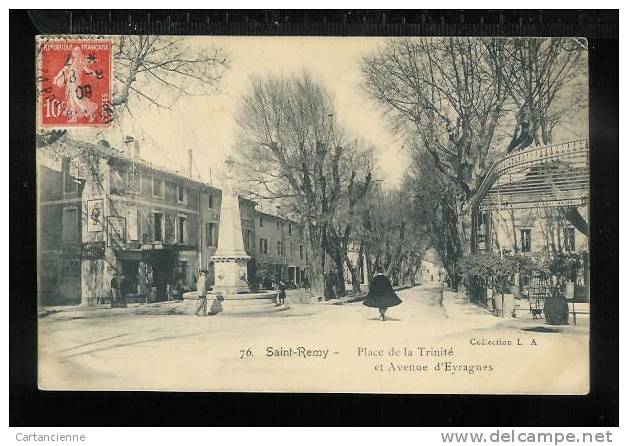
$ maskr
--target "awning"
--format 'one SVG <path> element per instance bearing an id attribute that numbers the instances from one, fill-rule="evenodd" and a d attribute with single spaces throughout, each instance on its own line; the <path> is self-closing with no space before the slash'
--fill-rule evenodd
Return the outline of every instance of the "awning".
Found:
<path id="1" fill-rule="evenodd" d="M 146 243 L 141 245 L 140 251 L 160 251 L 164 250 L 177 251 L 184 251 L 197 252 L 196 247 L 191 245 L 175 244 L 165 244 L 157 242 L 155 243 Z"/>
<path id="2" fill-rule="evenodd" d="M 531 147 L 511 153 L 494 163 L 481 186 L 475 202 L 479 211 L 488 211 L 510 209 L 540 208 L 587 205 L 589 197 L 589 168 L 588 161 L 589 145 L 587 140 L 580 140 L 544 147 Z"/>
<path id="3" fill-rule="evenodd" d="M 137 261 L 142 259 L 143 254 L 141 250 L 137 249 L 114 249 L 115 255 L 118 260 L 130 260 Z"/>

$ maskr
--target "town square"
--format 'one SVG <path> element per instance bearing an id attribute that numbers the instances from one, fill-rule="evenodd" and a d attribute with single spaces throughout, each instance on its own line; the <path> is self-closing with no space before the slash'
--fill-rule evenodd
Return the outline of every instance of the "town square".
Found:
<path id="1" fill-rule="evenodd" d="M 589 391 L 589 323 L 590 311 L 589 222 L 588 51 L 586 39 L 434 37 L 363 38 L 281 37 L 186 37 L 134 35 L 56 41 L 41 36 L 38 68 L 42 74 L 37 141 L 38 382 L 41 389 L 70 390 L 277 391 L 309 392 L 585 394 Z"/>

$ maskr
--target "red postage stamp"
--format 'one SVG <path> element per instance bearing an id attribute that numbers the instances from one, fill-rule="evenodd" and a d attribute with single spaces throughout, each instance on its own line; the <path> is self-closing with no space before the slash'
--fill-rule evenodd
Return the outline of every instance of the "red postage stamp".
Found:
<path id="1" fill-rule="evenodd" d="M 112 65 L 112 41 L 101 39 L 70 39 L 66 40 L 54 40 L 41 42 L 39 50 L 39 112 L 41 125 L 58 127 L 69 126 L 108 126 L 113 118 L 111 103 Z"/>

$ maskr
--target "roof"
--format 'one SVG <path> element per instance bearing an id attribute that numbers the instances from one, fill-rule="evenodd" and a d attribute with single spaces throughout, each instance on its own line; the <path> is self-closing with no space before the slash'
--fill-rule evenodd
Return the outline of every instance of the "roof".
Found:
<path id="1" fill-rule="evenodd" d="M 110 146 L 106 140 L 100 140 L 97 144 L 87 143 L 82 143 L 82 149 L 102 157 L 128 163 L 133 163 L 145 169 L 162 174 L 203 187 L 210 188 L 219 191 L 223 190 L 219 187 L 191 177 L 177 170 L 170 169 L 166 167 L 152 163 L 141 158 L 135 158 L 127 151 L 122 151 Z M 67 135 L 63 135 L 55 144 L 65 146 L 64 149 L 67 149 L 69 145 L 66 140 Z M 255 204 L 255 201 L 247 197 L 243 194 L 240 194 L 240 197 Z M 72 150 L 77 150 L 72 145 Z"/>
<path id="2" fill-rule="evenodd" d="M 495 162 L 483 181 L 472 205 L 483 211 L 506 209 L 517 209 L 582 205 L 588 203 L 589 191 L 589 169 L 588 160 L 589 146 L 587 140 L 577 140 L 548 146 L 527 148 L 510 153 Z"/>
<path id="3" fill-rule="evenodd" d="M 263 209 L 257 209 L 257 213 L 263 215 L 289 222 L 296 224 L 299 222 L 285 216 L 283 216 L 277 213 L 273 213 L 272 211 L 268 211 Z"/>

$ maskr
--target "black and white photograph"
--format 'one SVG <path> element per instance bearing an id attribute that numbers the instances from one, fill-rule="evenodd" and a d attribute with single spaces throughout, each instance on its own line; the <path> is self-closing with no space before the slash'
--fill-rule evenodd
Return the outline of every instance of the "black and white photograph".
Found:
<path id="1" fill-rule="evenodd" d="M 588 39 L 570 37 L 376 37 L 95 35 L 40 35 L 37 39 L 37 224 L 38 386 L 45 390 L 144 390 L 266 392 L 305 392 L 578 395 L 589 393 L 590 310 L 598 297 L 590 294 Z"/>

